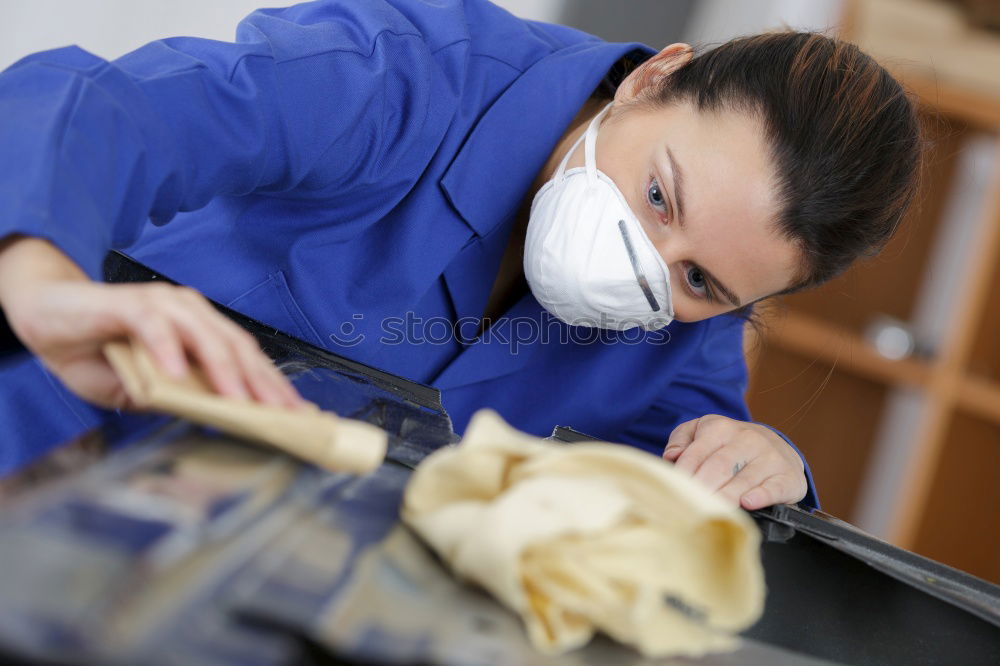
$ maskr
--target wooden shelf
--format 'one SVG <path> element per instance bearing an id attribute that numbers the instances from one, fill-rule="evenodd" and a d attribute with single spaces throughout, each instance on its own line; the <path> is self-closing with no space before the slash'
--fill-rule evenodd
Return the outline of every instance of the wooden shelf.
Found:
<path id="1" fill-rule="evenodd" d="M 901 82 L 920 99 L 925 110 L 932 115 L 940 113 L 985 129 L 995 129 L 1000 127 L 1000 95 L 995 91 L 977 90 L 969 84 L 958 83 L 948 78 L 937 75 L 931 68 L 934 62 L 934 57 L 914 59 L 898 54 L 893 54 L 892 44 L 873 44 L 865 43 L 866 30 L 863 25 L 865 12 L 861 6 L 869 0 L 844 0 L 840 22 L 840 37 L 858 43 L 862 49 L 872 54 Z M 925 45 L 923 49 L 948 48 L 939 43 Z M 996 46 L 1000 50 L 1000 38 Z"/>
<path id="2" fill-rule="evenodd" d="M 957 404 L 966 411 L 1000 426 L 1000 385 L 996 382 L 979 377 L 965 377 L 958 389 Z"/>
<path id="3" fill-rule="evenodd" d="M 898 360 L 887 359 L 876 352 L 866 340 L 848 329 L 804 315 L 789 312 L 780 320 L 773 322 L 767 336 L 768 340 L 783 349 L 811 359 L 817 359 L 865 378 L 891 384 L 924 387 L 929 383 L 931 368 L 927 362 L 913 358 Z"/>
<path id="4" fill-rule="evenodd" d="M 863 338 L 850 330 L 806 315 L 790 312 L 778 321 L 771 322 L 767 337 L 769 342 L 784 350 L 812 360 L 816 360 L 866 379 L 890 384 L 923 389 L 929 388 L 936 366 L 931 362 L 916 358 L 893 360 L 883 357 Z M 956 405 L 970 413 L 1000 426 L 1000 382 L 973 375 L 966 375 L 959 380 L 957 392 L 954 398 Z"/>
<path id="5" fill-rule="evenodd" d="M 917 96 L 922 104 L 932 113 L 941 113 L 984 129 L 995 129 L 1000 127 L 1000 98 L 943 80 L 933 79 L 926 75 L 894 70 L 893 74 L 912 92 Z"/>
<path id="6" fill-rule="evenodd" d="M 1000 561 L 997 536 L 1000 532 L 1000 513 L 995 509 L 1000 503 L 1000 485 L 995 482 L 995 471 L 1000 464 L 1000 429 L 960 410 L 952 415 L 947 430 L 948 454 L 942 457 L 933 480 L 930 495 L 933 499 L 924 509 L 914 537 L 913 548 L 922 554 L 991 581 L 1000 581 Z"/>

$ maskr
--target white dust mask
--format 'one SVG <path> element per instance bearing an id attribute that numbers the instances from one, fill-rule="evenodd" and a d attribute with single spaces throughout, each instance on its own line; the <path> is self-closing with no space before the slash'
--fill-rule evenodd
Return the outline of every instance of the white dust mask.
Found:
<path id="1" fill-rule="evenodd" d="M 596 140 L 600 122 L 610 109 L 610 103 L 590 123 L 585 133 L 569 150 L 557 169 L 555 176 L 540 189 L 532 203 L 527 231 L 524 258 L 525 275 L 534 296 L 545 309 L 568 324 L 622 330 L 639 326 L 647 330 L 659 329 L 674 320 L 668 268 L 614 182 L 596 167 Z M 566 170 L 567 163 L 582 139 L 584 143 L 585 166 Z"/>

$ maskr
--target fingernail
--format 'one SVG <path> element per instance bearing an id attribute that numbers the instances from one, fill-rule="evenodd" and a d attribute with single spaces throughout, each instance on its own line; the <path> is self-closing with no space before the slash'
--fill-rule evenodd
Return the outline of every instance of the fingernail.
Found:
<path id="1" fill-rule="evenodd" d="M 741 496 L 740 503 L 745 509 L 757 509 L 762 502 L 761 493 L 756 490 L 752 490 Z"/>

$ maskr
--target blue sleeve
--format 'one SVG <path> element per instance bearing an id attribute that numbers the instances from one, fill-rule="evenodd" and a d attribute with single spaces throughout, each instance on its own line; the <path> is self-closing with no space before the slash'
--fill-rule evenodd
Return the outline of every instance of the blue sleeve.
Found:
<path id="1" fill-rule="evenodd" d="M 0 75 L 0 238 L 16 232 L 50 239 L 96 279 L 107 248 L 130 245 L 148 219 L 162 225 L 178 212 L 199 209 L 216 196 L 260 192 L 327 199 L 345 197 L 360 187 L 399 187 L 392 174 L 421 173 L 450 119 L 454 90 L 421 30 L 385 0 L 331 0 L 254 13 L 239 25 L 236 43 L 176 37 L 150 44 L 110 63 L 73 46 L 32 55 L 18 62 Z"/>
<path id="2" fill-rule="evenodd" d="M 748 374 L 743 351 L 743 321 L 734 316 L 723 315 L 705 322 L 705 335 L 674 381 L 670 383 L 664 396 L 653 404 L 625 433 L 624 441 L 658 453 L 662 451 L 671 432 L 679 424 L 709 414 L 718 414 L 742 421 L 752 421 L 744 396 L 747 388 Z M 820 508 L 813 478 L 805 457 L 783 433 L 765 424 L 760 423 L 783 438 L 803 460 L 808 487 L 807 495 L 798 503 L 805 507 Z"/>

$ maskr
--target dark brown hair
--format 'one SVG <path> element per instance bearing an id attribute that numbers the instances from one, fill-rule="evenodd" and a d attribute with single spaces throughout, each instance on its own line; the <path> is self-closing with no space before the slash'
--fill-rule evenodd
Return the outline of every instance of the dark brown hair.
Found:
<path id="1" fill-rule="evenodd" d="M 762 123 L 776 168 L 779 209 L 777 224 L 782 234 L 801 248 L 804 264 L 788 292 L 819 284 L 844 271 L 857 257 L 878 253 L 897 229 L 916 192 L 922 149 L 922 141 L 915 105 L 898 82 L 872 58 L 852 44 L 813 32 L 777 32 L 735 39 L 697 56 L 652 86 L 649 101 L 658 105 L 690 100 L 702 111 L 727 110 L 755 114 Z"/>

